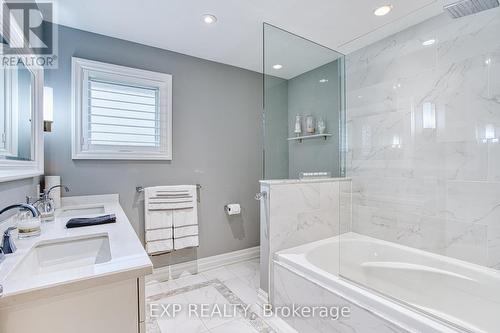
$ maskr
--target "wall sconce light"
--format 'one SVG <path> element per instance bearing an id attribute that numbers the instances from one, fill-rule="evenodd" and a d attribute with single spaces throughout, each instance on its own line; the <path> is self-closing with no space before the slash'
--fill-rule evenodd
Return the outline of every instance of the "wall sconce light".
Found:
<path id="1" fill-rule="evenodd" d="M 423 118 L 423 128 L 426 129 L 435 129 L 436 127 L 436 119 L 435 108 L 435 104 L 428 102 L 427 102 L 423 104 L 423 114 L 422 112 Z"/>
<path id="2" fill-rule="evenodd" d="M 499 138 L 497 136 L 497 131 L 494 125 L 492 124 L 487 124 L 483 126 L 477 126 L 476 129 L 476 137 L 478 141 L 478 142 L 486 144 L 491 143 L 496 143 L 500 142 Z"/>
<path id="3" fill-rule="evenodd" d="M 485 128 L 485 137 L 483 141 L 485 143 L 489 142 L 496 143 L 500 140 L 495 136 L 495 128 L 492 124 L 488 124 Z"/>
<path id="4" fill-rule="evenodd" d="M 393 136 L 392 143 L 392 148 L 400 148 L 402 147 L 401 140 L 400 136 L 396 134 L 396 135 Z"/>
<path id="5" fill-rule="evenodd" d="M 44 132 L 51 132 L 52 128 L 53 118 L 53 88 L 51 87 L 44 87 L 44 99 L 43 108 L 44 128 Z"/>

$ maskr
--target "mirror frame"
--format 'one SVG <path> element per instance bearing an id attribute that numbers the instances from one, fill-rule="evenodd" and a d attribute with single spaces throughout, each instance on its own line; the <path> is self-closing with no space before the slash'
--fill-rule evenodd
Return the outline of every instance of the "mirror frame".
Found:
<path id="1" fill-rule="evenodd" d="M 32 130 L 31 137 L 32 161 L 27 161 L 0 159 L 0 182 L 10 181 L 38 176 L 44 174 L 44 156 L 43 123 L 43 98 L 44 76 L 44 71 L 43 67 L 33 64 L 23 64 L 33 74 L 32 105 L 32 117 L 31 122 Z M 22 30 L 15 24 L 11 21 L 10 30 L 10 42 L 14 41 L 22 43 L 23 39 Z M 4 22 L 1 22 L 3 28 Z"/>

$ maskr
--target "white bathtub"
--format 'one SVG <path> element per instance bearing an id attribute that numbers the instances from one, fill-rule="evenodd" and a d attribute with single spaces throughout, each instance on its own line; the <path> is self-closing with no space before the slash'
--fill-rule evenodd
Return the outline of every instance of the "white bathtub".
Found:
<path id="1" fill-rule="evenodd" d="M 370 310 L 409 329 L 421 332 L 457 332 L 459 327 L 472 332 L 500 332 L 500 272 L 477 265 L 353 233 L 348 233 L 334 237 L 277 252 L 274 259 L 278 264 L 292 268 L 301 275 Z"/>

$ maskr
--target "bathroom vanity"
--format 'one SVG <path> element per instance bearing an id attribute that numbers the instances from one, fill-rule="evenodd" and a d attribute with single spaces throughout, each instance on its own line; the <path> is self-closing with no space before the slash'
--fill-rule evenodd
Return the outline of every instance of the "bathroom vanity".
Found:
<path id="1" fill-rule="evenodd" d="M 97 196 L 64 198 L 61 209 L 55 211 L 55 221 L 42 223 L 41 236 L 25 239 L 17 239 L 17 231 L 11 234 L 18 251 L 7 254 L 0 264 L 0 333 L 52 333 L 83 332 L 130 333 L 145 332 L 145 311 L 144 276 L 152 272 L 152 264 L 136 234 L 119 204 L 118 195 Z M 27 179 L 44 174 L 44 99 L 44 68 L 34 64 L 19 63 L 16 67 L 6 67 L 0 73 L 3 107 L 0 111 L 2 142 L 0 146 L 0 182 Z M 106 214 L 116 214 L 116 223 L 70 229 L 64 227 L 71 217 L 93 217 Z M 23 46 L 24 35 L 21 28 L 11 20 L 9 42 Z M 14 220 L 0 222 L 0 233 L 14 225 Z M 9 205 L 15 204 L 16 198 L 4 198 Z"/>
<path id="2" fill-rule="evenodd" d="M 69 332 L 103 332 L 130 333 L 145 332 L 145 311 L 144 276 L 152 272 L 152 265 L 150 260 L 118 201 L 118 195 L 102 195 L 96 196 L 63 198 L 63 207 L 57 210 L 55 221 L 42 223 L 42 236 L 23 240 L 16 239 L 17 252 L 8 255 L 0 267 L 0 283 L 3 289 L 0 299 L 0 332 L 21 332 L 25 333 L 38 332 L 64 333 Z M 64 226 L 71 217 L 92 217 L 105 214 L 116 214 L 116 223 L 70 229 Z M 8 221 L 1 225 L 2 230 L 10 226 Z"/>

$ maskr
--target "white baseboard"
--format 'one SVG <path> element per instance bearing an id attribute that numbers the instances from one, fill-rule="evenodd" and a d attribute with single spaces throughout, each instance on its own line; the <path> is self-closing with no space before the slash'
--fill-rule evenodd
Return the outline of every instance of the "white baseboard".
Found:
<path id="1" fill-rule="evenodd" d="M 260 257 L 260 246 L 244 249 L 210 257 L 198 259 L 198 266 L 200 271 L 205 271 L 223 266 L 248 260 L 255 259 Z"/>
<path id="2" fill-rule="evenodd" d="M 213 256 L 177 264 L 153 269 L 153 276 L 161 276 L 170 279 L 179 277 L 186 273 L 194 274 L 224 266 L 261 257 L 260 256 L 260 246 L 254 247 Z M 146 277 L 147 281 L 151 281 L 152 277 L 151 275 Z"/>

